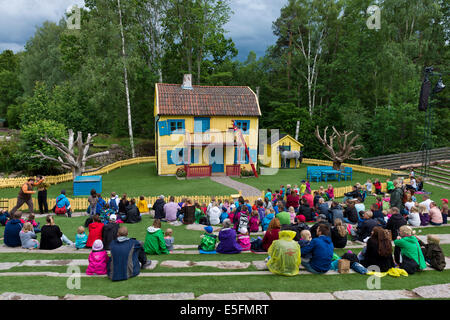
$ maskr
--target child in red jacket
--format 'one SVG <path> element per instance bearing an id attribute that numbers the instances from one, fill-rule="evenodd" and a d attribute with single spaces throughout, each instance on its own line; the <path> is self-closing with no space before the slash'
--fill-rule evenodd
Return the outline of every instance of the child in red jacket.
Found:
<path id="1" fill-rule="evenodd" d="M 89 226 L 89 232 L 88 239 L 86 245 L 87 248 L 91 248 L 96 239 L 102 240 L 102 233 L 104 225 L 101 221 L 101 220 L 100 216 L 96 214 L 96 215 L 93 216 L 93 221 Z"/>
<path id="2" fill-rule="evenodd" d="M 86 273 L 88 275 L 103 275 L 107 274 L 107 265 L 109 258 L 108 253 L 104 249 L 102 240 L 96 239 L 92 246 L 92 250 L 88 257 L 89 263 Z"/>

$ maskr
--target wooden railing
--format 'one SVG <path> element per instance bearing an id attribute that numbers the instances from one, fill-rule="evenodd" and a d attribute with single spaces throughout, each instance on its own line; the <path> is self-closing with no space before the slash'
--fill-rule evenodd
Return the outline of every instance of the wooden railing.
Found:
<path id="1" fill-rule="evenodd" d="M 198 177 L 204 177 L 211 176 L 212 172 L 212 167 L 209 165 L 200 166 L 196 166 L 184 165 L 185 170 L 186 172 L 186 176 L 187 178 Z"/>
<path id="2" fill-rule="evenodd" d="M 226 165 L 226 175 L 229 176 L 239 177 L 241 173 L 241 167 L 238 163 L 238 165 Z"/>
<path id="3" fill-rule="evenodd" d="M 97 175 L 106 174 L 115 169 L 130 165 L 156 161 L 156 156 L 146 157 L 133 158 L 116 162 L 106 166 L 98 170 L 83 174 L 84 175 Z M 21 177 L 19 178 L 12 178 L 0 179 L 0 188 L 19 188 L 27 181 L 28 177 Z M 72 173 L 67 173 L 55 176 L 46 176 L 46 182 L 51 185 L 74 180 Z"/>

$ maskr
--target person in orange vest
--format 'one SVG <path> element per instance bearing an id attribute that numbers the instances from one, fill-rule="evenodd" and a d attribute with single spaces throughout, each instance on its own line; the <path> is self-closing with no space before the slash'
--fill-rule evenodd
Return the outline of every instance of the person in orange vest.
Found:
<path id="1" fill-rule="evenodd" d="M 33 206 L 32 195 L 37 192 L 33 190 L 34 187 L 42 183 L 45 179 L 45 176 L 40 179 L 36 183 L 34 178 L 29 178 L 26 183 L 23 184 L 19 192 L 17 199 L 17 203 L 15 207 L 11 210 L 10 215 L 14 214 L 17 210 L 18 209 L 25 203 L 28 205 L 30 213 L 33 213 Z"/>

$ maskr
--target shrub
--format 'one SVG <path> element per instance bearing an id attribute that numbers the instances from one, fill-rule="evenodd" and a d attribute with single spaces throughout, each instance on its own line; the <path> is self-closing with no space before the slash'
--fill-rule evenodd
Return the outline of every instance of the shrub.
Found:
<path id="1" fill-rule="evenodd" d="M 187 174 L 184 168 L 178 168 L 176 172 L 176 176 L 179 177 L 186 177 L 187 175 Z"/>

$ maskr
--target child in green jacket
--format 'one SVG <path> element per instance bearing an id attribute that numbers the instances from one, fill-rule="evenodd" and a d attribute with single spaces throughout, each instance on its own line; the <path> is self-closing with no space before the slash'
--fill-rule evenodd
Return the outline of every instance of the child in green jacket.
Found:
<path id="1" fill-rule="evenodd" d="M 211 226 L 207 226 L 203 228 L 206 232 L 202 237 L 200 245 L 198 247 L 199 250 L 207 252 L 215 252 L 215 249 L 217 241 L 217 236 L 213 234 L 213 229 Z"/>
<path id="2" fill-rule="evenodd" d="M 147 228 L 147 233 L 144 244 L 144 251 L 148 254 L 156 255 L 163 254 L 168 254 L 169 252 L 166 246 L 166 242 L 165 241 L 163 232 L 161 229 L 161 222 L 159 219 L 155 219 L 153 225 Z"/>
<path id="3" fill-rule="evenodd" d="M 400 265 L 400 268 L 405 269 L 409 274 L 413 274 L 414 272 L 426 269 L 427 265 L 419 243 L 417 239 L 414 235 L 414 232 L 412 228 L 406 225 L 399 227 L 399 235 L 396 240 L 394 240 L 395 249 L 394 254 L 395 262 Z M 415 269 L 411 267 L 414 263 L 414 261 L 417 265 Z M 402 260 L 400 262 L 400 255 Z"/>

